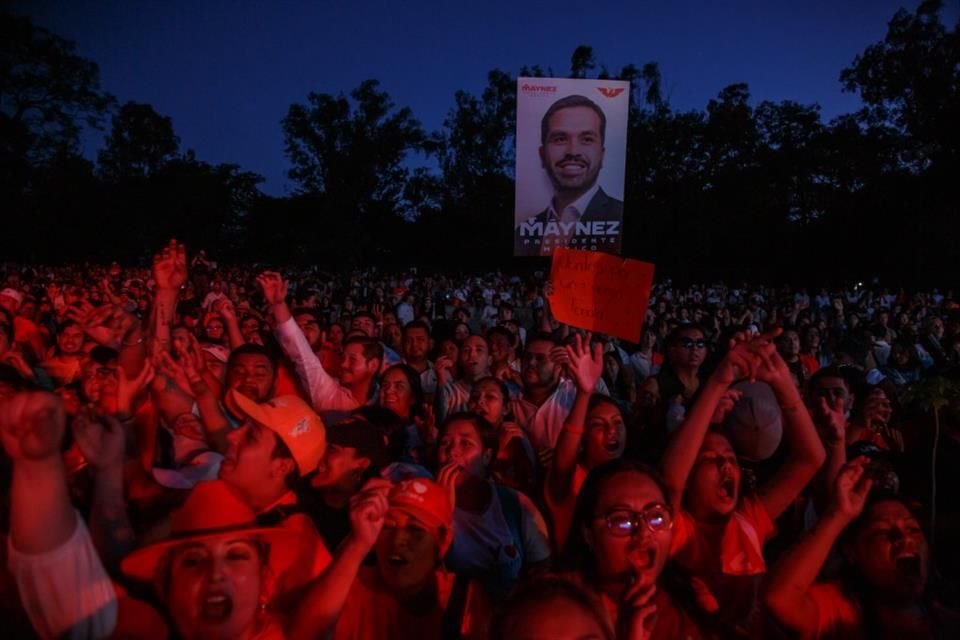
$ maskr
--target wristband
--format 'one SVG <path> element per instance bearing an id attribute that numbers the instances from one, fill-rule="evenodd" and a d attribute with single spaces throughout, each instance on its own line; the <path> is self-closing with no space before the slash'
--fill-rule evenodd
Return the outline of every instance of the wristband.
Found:
<path id="1" fill-rule="evenodd" d="M 564 425 L 563 430 L 574 435 L 582 435 L 585 433 L 585 429 L 582 427 L 575 427 L 571 425 Z"/>

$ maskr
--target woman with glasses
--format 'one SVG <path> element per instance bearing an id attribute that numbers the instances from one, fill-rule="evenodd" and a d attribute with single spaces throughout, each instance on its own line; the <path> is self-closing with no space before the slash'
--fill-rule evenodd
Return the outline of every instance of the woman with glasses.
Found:
<path id="1" fill-rule="evenodd" d="M 618 638 L 642 639 L 711 637 L 709 619 L 699 607 L 690 581 L 670 561 L 674 521 L 664 482 L 653 469 L 636 461 L 620 459 L 610 461 L 593 469 L 586 479 L 577 499 L 570 535 L 561 558 L 562 566 L 600 598 L 616 628 Z"/>

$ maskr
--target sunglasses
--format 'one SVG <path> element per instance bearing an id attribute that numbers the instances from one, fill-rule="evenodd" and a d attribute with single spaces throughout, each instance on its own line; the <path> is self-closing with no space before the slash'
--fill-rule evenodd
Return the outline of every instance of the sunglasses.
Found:
<path id="1" fill-rule="evenodd" d="M 673 524 L 672 516 L 668 506 L 661 504 L 656 504 L 644 509 L 641 513 L 628 510 L 617 510 L 595 517 L 599 520 L 603 520 L 610 534 L 616 537 L 632 537 L 636 535 L 641 526 L 645 526 L 652 533 L 658 533 L 671 529 Z"/>
<path id="2" fill-rule="evenodd" d="M 680 338 L 677 343 L 681 348 L 690 349 L 705 349 L 707 345 L 706 341 L 703 339 L 693 340 L 689 338 Z"/>

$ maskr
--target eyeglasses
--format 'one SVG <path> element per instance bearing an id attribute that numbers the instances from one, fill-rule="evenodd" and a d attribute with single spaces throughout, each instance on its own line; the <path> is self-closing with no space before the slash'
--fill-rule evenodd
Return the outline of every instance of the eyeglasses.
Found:
<path id="1" fill-rule="evenodd" d="M 668 507 L 662 504 L 655 504 L 640 512 L 636 512 L 628 510 L 620 510 L 612 511 L 604 515 L 598 515 L 597 519 L 605 521 L 607 529 L 611 535 L 618 537 L 631 537 L 636 535 L 640 528 L 641 524 L 645 525 L 650 532 L 655 533 L 666 531 L 672 528 L 673 522 L 671 513 Z"/>
<path id="2" fill-rule="evenodd" d="M 680 338 L 677 343 L 681 348 L 688 349 L 705 349 L 707 345 L 706 341 L 703 339 L 694 340 L 689 338 Z"/>
<path id="3" fill-rule="evenodd" d="M 95 372 L 95 374 L 98 379 L 102 379 L 113 378 L 117 377 L 117 372 L 115 369 L 108 367 L 98 367 Z"/>

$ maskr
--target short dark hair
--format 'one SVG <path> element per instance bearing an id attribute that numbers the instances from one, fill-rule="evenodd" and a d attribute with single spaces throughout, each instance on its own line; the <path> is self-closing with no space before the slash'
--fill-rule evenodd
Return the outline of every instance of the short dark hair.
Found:
<path id="1" fill-rule="evenodd" d="M 273 376 L 276 377 L 278 366 L 278 359 L 275 353 L 261 345 L 253 343 L 246 343 L 232 350 L 228 358 L 227 365 L 228 370 L 234 365 L 237 358 L 242 355 L 260 355 L 268 359 L 271 365 L 273 372 Z"/>
<path id="2" fill-rule="evenodd" d="M 853 390 L 853 386 L 850 380 L 839 367 L 833 366 L 819 368 L 809 379 L 807 383 L 809 388 L 827 378 L 837 378 L 842 380 L 847 387 L 849 392 Z"/>
<path id="3" fill-rule="evenodd" d="M 602 109 L 594 102 L 585 96 L 574 94 L 560 99 L 553 103 L 544 114 L 541 123 L 541 144 L 545 144 L 549 130 L 549 121 L 552 116 L 559 111 L 564 109 L 580 107 L 590 108 L 597 114 L 600 121 L 600 129 L 601 143 L 605 143 L 606 117 Z"/>
<path id="4" fill-rule="evenodd" d="M 274 432 L 275 444 L 271 454 L 271 459 L 289 459 L 294 462 L 293 469 L 285 476 L 284 481 L 285 486 L 290 490 L 296 490 L 300 475 L 296 461 L 290 449 L 279 435 Z"/>
<path id="5" fill-rule="evenodd" d="M 366 360 L 376 359 L 382 363 L 384 356 L 384 350 L 382 344 L 377 340 L 364 335 L 353 335 L 345 340 L 344 347 L 354 344 L 361 344 L 363 355 Z"/>
<path id="6" fill-rule="evenodd" d="M 315 308 L 309 307 L 298 307 L 293 310 L 291 314 L 294 318 L 300 315 L 308 315 L 312 317 L 315 322 L 319 325 L 321 321 L 320 316 Z"/>
<path id="7" fill-rule="evenodd" d="M 553 334 L 545 331 L 537 331 L 527 335 L 526 344 L 527 348 L 535 342 L 550 342 L 554 347 L 562 345 Z"/>
<path id="8" fill-rule="evenodd" d="M 519 335 L 502 326 L 497 325 L 488 329 L 485 336 L 488 343 L 489 343 L 493 335 L 498 334 L 507 338 L 514 349 L 518 349 L 520 345 Z"/>
<path id="9" fill-rule="evenodd" d="M 460 421 L 465 421 L 471 423 L 477 431 L 480 437 L 483 449 L 492 451 L 493 455 L 490 462 L 497 457 L 499 439 L 495 427 L 488 421 L 484 418 L 468 411 L 460 411 L 448 416 L 439 430 L 439 434 L 443 434 L 453 422 Z"/>
<path id="10" fill-rule="evenodd" d="M 429 338 L 431 335 L 431 330 L 429 325 L 425 322 L 421 320 L 413 320 L 408 323 L 402 327 L 402 333 L 404 338 L 410 330 L 416 329 L 420 329 L 425 330 Z"/>

